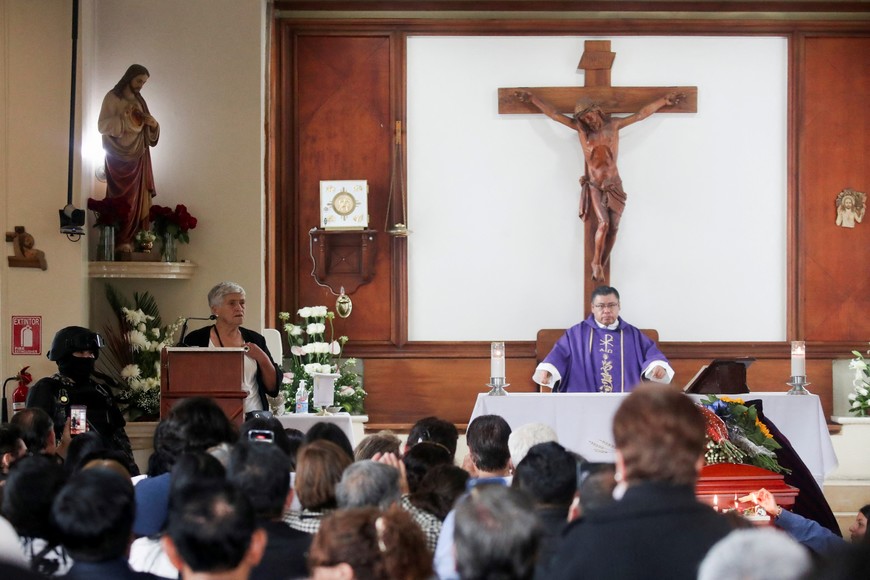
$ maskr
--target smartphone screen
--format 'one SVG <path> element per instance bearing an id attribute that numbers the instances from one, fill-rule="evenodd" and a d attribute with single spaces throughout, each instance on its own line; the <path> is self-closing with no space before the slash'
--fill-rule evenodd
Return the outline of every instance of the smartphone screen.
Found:
<path id="1" fill-rule="evenodd" d="M 274 432 L 267 430 L 259 430 L 253 429 L 248 432 L 248 439 L 251 441 L 274 443 Z"/>
<path id="2" fill-rule="evenodd" d="M 70 432 L 73 436 L 85 433 L 87 430 L 87 408 L 83 405 L 71 405 L 70 426 Z"/>

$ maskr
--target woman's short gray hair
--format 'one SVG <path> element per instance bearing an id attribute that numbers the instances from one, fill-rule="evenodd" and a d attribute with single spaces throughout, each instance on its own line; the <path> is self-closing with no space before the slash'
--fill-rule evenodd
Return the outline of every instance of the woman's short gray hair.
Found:
<path id="1" fill-rule="evenodd" d="M 245 297 L 245 290 L 238 284 L 234 282 L 226 281 L 218 284 L 213 287 L 208 294 L 208 302 L 210 307 L 217 307 L 223 304 L 224 299 L 226 295 L 237 293 Z"/>

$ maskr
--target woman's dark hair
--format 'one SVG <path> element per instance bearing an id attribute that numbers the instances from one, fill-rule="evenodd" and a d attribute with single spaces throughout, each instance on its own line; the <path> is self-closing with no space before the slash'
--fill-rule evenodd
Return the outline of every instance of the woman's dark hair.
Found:
<path id="1" fill-rule="evenodd" d="M 416 492 L 410 495 L 410 502 L 415 506 L 436 516 L 439 520 L 443 521 L 452 509 L 456 501 L 464 492 L 470 476 L 468 472 L 457 466 L 450 464 L 434 466 L 421 480 Z"/>
<path id="2" fill-rule="evenodd" d="M 324 440 L 329 441 L 337 445 L 347 454 L 352 462 L 354 458 L 353 448 L 347 436 L 338 425 L 333 423 L 321 422 L 317 422 L 306 432 L 304 443 L 307 444 L 317 440 Z"/>
<path id="3" fill-rule="evenodd" d="M 352 463 L 352 459 L 337 445 L 329 441 L 323 440 L 317 440 L 302 446 L 299 450 L 295 483 L 295 490 L 300 503 L 305 508 L 311 510 L 321 510 L 332 509 L 336 507 L 336 486 L 340 481 L 344 470 Z"/>
<path id="4" fill-rule="evenodd" d="M 418 488 L 421 481 L 428 471 L 437 465 L 452 464 L 453 459 L 447 448 L 440 444 L 427 442 L 421 442 L 408 449 L 402 460 L 405 466 L 407 480 L 409 492 L 413 494 Z"/>
<path id="5" fill-rule="evenodd" d="M 53 459 L 44 455 L 25 456 L 12 466 L 4 488 L 2 508 L 3 515 L 13 526 L 20 536 L 43 538 L 50 543 L 59 541 L 59 535 L 50 520 L 52 502 L 66 481 L 66 474 L 62 466 Z"/>
<path id="6" fill-rule="evenodd" d="M 305 434 L 298 429 L 292 428 L 285 428 L 284 431 L 288 437 L 290 464 L 290 472 L 296 472 L 297 457 L 298 451 L 304 442 Z"/>

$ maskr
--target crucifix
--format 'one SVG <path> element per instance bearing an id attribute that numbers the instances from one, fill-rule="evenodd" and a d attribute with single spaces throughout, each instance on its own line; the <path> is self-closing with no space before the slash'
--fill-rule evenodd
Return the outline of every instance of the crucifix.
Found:
<path id="1" fill-rule="evenodd" d="M 609 284 L 609 257 L 614 244 L 626 198 L 616 166 L 619 129 L 643 119 L 656 112 L 697 112 L 697 87 L 611 87 L 611 68 L 615 57 L 608 40 L 598 41 L 586 40 L 578 69 L 584 70 L 584 87 L 499 88 L 499 114 L 542 113 L 578 132 L 584 156 L 585 171 L 580 180 L 581 186 L 580 217 L 585 221 L 584 262 L 584 277 L 600 284 Z M 594 285 L 584 284 L 587 305 Z M 612 113 L 629 113 L 627 117 L 611 117 Z M 596 216 L 596 223 L 586 219 L 591 212 Z"/>

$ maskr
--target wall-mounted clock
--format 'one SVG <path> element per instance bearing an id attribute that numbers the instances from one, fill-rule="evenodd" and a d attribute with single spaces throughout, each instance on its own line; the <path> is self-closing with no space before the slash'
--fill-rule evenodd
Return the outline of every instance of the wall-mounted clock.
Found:
<path id="1" fill-rule="evenodd" d="M 327 230 L 361 230 L 368 227 L 368 213 L 367 198 L 368 188 L 366 180 L 321 180 L 320 185 L 320 226 Z"/>

